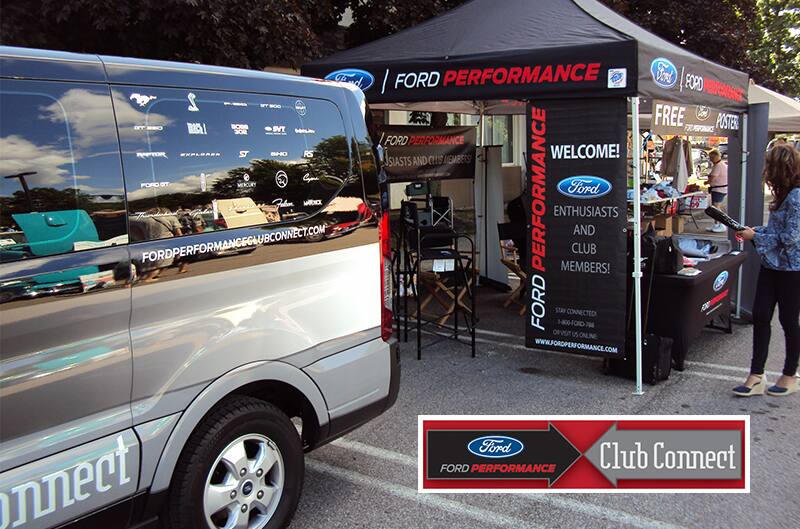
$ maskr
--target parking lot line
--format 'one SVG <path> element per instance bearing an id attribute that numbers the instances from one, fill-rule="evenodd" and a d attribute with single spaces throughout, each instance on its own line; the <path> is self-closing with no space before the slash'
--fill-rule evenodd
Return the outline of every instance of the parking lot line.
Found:
<path id="1" fill-rule="evenodd" d="M 733 376 L 729 375 L 712 373 L 697 371 L 689 370 L 678 372 L 680 376 L 695 376 L 710 379 L 717 380 L 721 380 L 733 382 L 742 382 L 744 377 L 738 376 Z"/>
<path id="2" fill-rule="evenodd" d="M 686 365 L 702 367 L 742 373 L 746 374 L 750 372 L 750 368 L 748 367 L 730 366 L 697 361 L 690 361 L 686 360 L 685 363 Z M 771 371 L 765 371 L 765 374 L 776 376 L 780 376 L 783 374 L 781 372 Z"/>
<path id="3" fill-rule="evenodd" d="M 384 492 L 425 506 L 440 509 L 455 515 L 471 519 L 483 525 L 489 525 L 499 527 L 543 529 L 543 526 L 535 525 L 528 521 L 499 514 L 492 511 L 442 497 L 437 495 L 421 494 L 415 489 L 367 476 L 357 472 L 328 464 L 309 457 L 306 461 L 306 467 L 314 471 L 320 472 L 359 485 L 378 489 Z"/>
<path id="4" fill-rule="evenodd" d="M 681 527 L 633 514 L 562 496 L 526 494 L 523 498 L 546 504 L 564 510 L 580 513 L 595 518 L 633 526 L 646 529 L 677 529 Z M 417 469 L 417 461 L 415 457 L 344 438 L 339 438 L 329 444 L 348 450 L 372 457 L 400 464 Z"/>

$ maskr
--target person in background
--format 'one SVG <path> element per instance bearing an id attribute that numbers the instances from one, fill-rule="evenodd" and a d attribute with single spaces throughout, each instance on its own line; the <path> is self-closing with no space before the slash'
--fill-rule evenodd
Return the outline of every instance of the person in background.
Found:
<path id="1" fill-rule="evenodd" d="M 749 376 L 743 385 L 737 387 L 732 391 L 739 396 L 751 396 L 766 393 L 773 396 L 785 396 L 797 391 L 798 383 L 796 375 L 800 353 L 800 152 L 786 143 L 774 146 L 766 155 L 764 176 L 773 196 L 767 225 L 754 228 L 746 227 L 739 235 L 742 239 L 752 241 L 762 261 L 753 309 L 753 354 Z M 776 304 L 779 309 L 779 319 L 785 335 L 786 355 L 782 375 L 775 385 L 768 388 L 764 372 L 770 338 L 771 324 Z"/>
<path id="2" fill-rule="evenodd" d="M 180 236 L 184 235 L 179 221 L 177 217 L 170 209 L 161 207 L 157 207 L 147 210 L 144 217 L 145 225 L 145 234 L 146 240 L 155 240 Z M 153 267 L 148 269 L 142 276 L 143 281 L 150 282 L 158 280 L 162 271 L 176 262 L 176 258 L 170 258 L 155 262 Z M 179 271 L 182 274 L 185 270 L 185 263 L 181 263 Z"/>
<path id="3" fill-rule="evenodd" d="M 527 227 L 527 222 L 530 217 L 526 214 L 526 210 L 524 202 L 523 195 L 518 196 L 507 204 L 507 214 L 509 219 L 509 223 L 513 225 L 514 229 L 513 241 L 521 264 L 527 262 L 527 245 L 526 241 Z"/>
<path id="4" fill-rule="evenodd" d="M 708 183 L 710 190 L 713 206 L 723 210 L 723 203 L 727 194 L 728 178 L 728 171 L 727 162 L 724 161 L 720 153 L 717 149 L 713 149 L 708 153 L 709 158 L 713 165 L 710 173 L 708 176 Z M 710 227 L 706 231 L 717 233 L 723 233 L 727 230 L 723 224 L 716 222 Z"/>

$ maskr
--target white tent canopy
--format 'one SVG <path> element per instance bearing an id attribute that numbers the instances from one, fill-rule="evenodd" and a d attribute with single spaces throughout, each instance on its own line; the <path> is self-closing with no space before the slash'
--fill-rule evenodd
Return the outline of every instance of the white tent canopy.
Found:
<path id="1" fill-rule="evenodd" d="M 751 104 L 760 103 L 769 103 L 769 119 L 768 130 L 771 132 L 800 132 L 800 102 L 788 97 L 770 90 L 761 86 L 751 83 L 749 87 L 749 92 L 748 99 Z"/>

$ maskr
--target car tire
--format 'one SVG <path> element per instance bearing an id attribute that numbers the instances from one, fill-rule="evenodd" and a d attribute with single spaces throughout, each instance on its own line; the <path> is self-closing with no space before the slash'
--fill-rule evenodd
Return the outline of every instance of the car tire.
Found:
<path id="1" fill-rule="evenodd" d="M 171 529 L 218 529 L 235 520 L 230 517 L 248 516 L 250 527 L 260 529 L 276 529 L 286 527 L 292 519 L 300 497 L 304 476 L 304 463 L 301 439 L 290 419 L 272 404 L 248 396 L 233 396 L 225 399 L 212 410 L 190 436 L 178 460 L 172 480 L 163 518 L 163 527 Z"/>

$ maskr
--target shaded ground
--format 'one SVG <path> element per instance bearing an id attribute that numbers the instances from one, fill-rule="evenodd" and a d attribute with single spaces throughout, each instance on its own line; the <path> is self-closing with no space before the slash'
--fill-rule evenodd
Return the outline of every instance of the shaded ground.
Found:
<path id="1" fill-rule="evenodd" d="M 766 397 L 735 399 L 729 390 L 742 381 L 748 370 L 752 327 L 737 324 L 733 336 L 706 330 L 689 351 L 687 370 L 654 387 L 648 385 L 644 396 L 632 396 L 633 382 L 603 375 L 598 359 L 534 351 L 523 348 L 523 320 L 515 310 L 500 308 L 504 295 L 482 289 L 479 300 L 481 318 L 477 359 L 470 359 L 468 347 L 447 341 L 425 349 L 422 361 L 417 361 L 412 343 L 402 345 L 403 372 L 400 395 L 394 407 L 379 418 L 309 456 L 305 490 L 293 528 L 478 528 L 487 527 L 607 528 L 630 527 L 742 528 L 761 527 L 796 529 L 800 526 L 800 420 L 800 394 L 784 399 Z M 493 495 L 423 495 L 417 493 L 416 444 L 418 414 L 749 414 L 751 418 L 751 494 Z M 768 378 L 775 379 L 783 361 L 783 341 L 777 321 L 768 364 Z"/>

